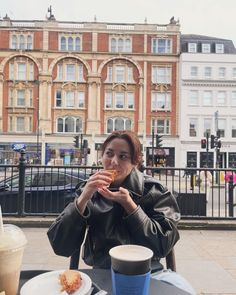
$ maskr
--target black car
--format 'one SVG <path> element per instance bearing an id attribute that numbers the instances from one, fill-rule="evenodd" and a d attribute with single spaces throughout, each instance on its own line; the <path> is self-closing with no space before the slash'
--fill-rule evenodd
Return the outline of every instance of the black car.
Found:
<path id="1" fill-rule="evenodd" d="M 23 211 L 28 215 L 38 213 L 41 215 L 48 215 L 48 213 L 60 213 L 68 203 L 74 199 L 74 192 L 78 183 L 88 178 L 90 174 L 88 171 L 70 168 L 56 168 L 48 167 L 36 169 L 36 168 L 26 170 L 25 175 L 25 192 L 24 207 L 22 202 L 18 200 L 19 184 L 19 172 L 1 181 L 0 182 L 0 203 L 3 213 L 17 213 L 19 210 L 19 206 L 23 206 Z"/>

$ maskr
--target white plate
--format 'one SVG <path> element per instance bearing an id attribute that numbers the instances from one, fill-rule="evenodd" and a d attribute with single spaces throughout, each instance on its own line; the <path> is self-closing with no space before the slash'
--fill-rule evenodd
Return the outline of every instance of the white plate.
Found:
<path id="1" fill-rule="evenodd" d="M 59 291 L 61 290 L 61 286 L 59 282 L 59 274 L 63 274 L 64 270 L 61 270 L 57 271 L 53 271 L 44 273 L 33 278 L 26 282 L 22 287 L 20 291 L 20 295 L 57 295 L 64 294 L 66 293 Z M 86 273 L 80 272 L 82 280 L 82 283 L 79 289 L 73 293 L 71 294 L 76 295 L 86 295 L 90 290 L 92 286 L 92 282 L 90 278 Z"/>

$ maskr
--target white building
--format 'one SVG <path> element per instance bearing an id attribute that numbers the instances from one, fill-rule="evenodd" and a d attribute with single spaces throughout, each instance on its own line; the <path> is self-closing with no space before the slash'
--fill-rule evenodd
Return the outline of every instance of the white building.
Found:
<path id="1" fill-rule="evenodd" d="M 180 124 L 180 152 L 179 163 L 175 163 L 179 167 L 185 166 L 202 167 L 207 164 L 210 167 L 218 167 L 222 168 L 231 167 L 236 165 L 236 53 L 235 48 L 231 40 L 222 39 L 196 35 L 181 35 L 181 41 L 182 53 L 180 59 L 180 116 L 179 120 Z M 211 140 L 210 135 L 216 135 L 218 130 L 222 147 L 216 153 L 216 148 L 211 148 Z M 201 139 L 207 139 L 207 133 L 209 134 L 208 153 L 206 148 L 201 148 Z"/>

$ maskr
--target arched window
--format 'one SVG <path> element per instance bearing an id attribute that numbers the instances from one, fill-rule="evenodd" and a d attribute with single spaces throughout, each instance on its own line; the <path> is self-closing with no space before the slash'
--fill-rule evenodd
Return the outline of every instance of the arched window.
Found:
<path id="1" fill-rule="evenodd" d="M 74 118 L 70 117 L 67 117 L 65 120 L 65 132 L 74 132 L 74 128 L 75 130 L 74 125 L 75 123 Z"/>
<path id="2" fill-rule="evenodd" d="M 19 49 L 25 49 L 25 40 L 24 35 L 20 35 Z"/>
<path id="3" fill-rule="evenodd" d="M 32 49 L 32 36 L 28 35 L 27 38 L 27 49 L 30 49 L 28 50 Z"/>
<path id="4" fill-rule="evenodd" d="M 58 118 L 57 123 L 57 132 L 63 132 L 63 119 L 62 118 Z"/>
<path id="5" fill-rule="evenodd" d="M 77 118 L 76 121 L 76 133 L 81 133 L 82 131 L 82 119 L 81 118 Z"/>
<path id="6" fill-rule="evenodd" d="M 14 35 L 12 37 L 12 49 L 17 49 L 17 37 L 18 36 Z"/>
<path id="7" fill-rule="evenodd" d="M 108 119 L 107 124 L 107 133 L 111 133 L 113 130 L 113 120 L 112 119 Z"/>
<path id="8" fill-rule="evenodd" d="M 61 50 L 66 50 L 66 38 L 65 37 L 61 37 Z"/>
<path id="9" fill-rule="evenodd" d="M 73 51 L 74 49 L 74 44 L 73 39 L 74 38 L 70 37 L 68 39 L 68 49 L 69 51 Z"/>
<path id="10" fill-rule="evenodd" d="M 132 124 L 131 120 L 127 118 L 117 117 L 115 118 L 111 118 L 107 120 L 107 133 L 110 133 L 117 130 L 131 130 Z"/>
<path id="11" fill-rule="evenodd" d="M 117 39 L 113 38 L 111 40 L 111 52 L 116 52 L 116 40 Z"/>
<path id="12" fill-rule="evenodd" d="M 57 132 L 76 133 L 82 133 L 82 118 L 78 117 L 78 118 L 71 117 L 67 117 L 61 118 L 61 117 L 57 119 Z"/>
<path id="13" fill-rule="evenodd" d="M 78 36 L 75 41 L 75 51 L 80 51 L 80 39 Z"/>

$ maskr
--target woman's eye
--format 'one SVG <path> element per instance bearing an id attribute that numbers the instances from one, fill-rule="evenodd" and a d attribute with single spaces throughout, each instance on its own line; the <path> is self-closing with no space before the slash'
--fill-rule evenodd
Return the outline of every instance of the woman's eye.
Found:
<path id="1" fill-rule="evenodd" d="M 108 151 L 107 153 L 106 151 L 106 155 L 109 157 L 112 157 L 113 155 L 113 153 Z"/>
<path id="2" fill-rule="evenodd" d="M 126 160 L 130 158 L 126 155 L 120 155 L 120 159 L 122 160 Z"/>

